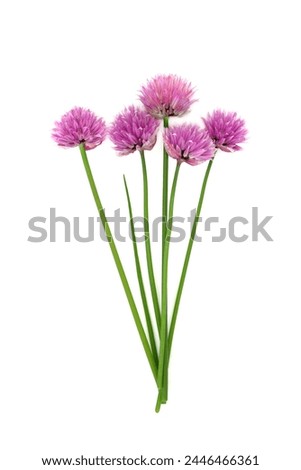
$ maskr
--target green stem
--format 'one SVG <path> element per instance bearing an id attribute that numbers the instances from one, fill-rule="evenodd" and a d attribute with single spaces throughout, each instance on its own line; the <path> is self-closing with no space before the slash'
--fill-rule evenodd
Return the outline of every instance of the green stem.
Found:
<path id="1" fill-rule="evenodd" d="M 162 275 L 161 282 L 163 282 L 163 265 L 164 251 L 166 235 L 167 228 L 168 208 L 168 179 L 169 159 L 168 155 L 163 144 L 163 169 L 162 204 Z M 168 117 L 164 117 L 163 124 L 164 128 L 168 128 L 169 124 Z"/>
<path id="2" fill-rule="evenodd" d="M 164 267 L 163 265 L 164 261 L 164 255 L 166 235 L 167 229 L 168 207 L 168 181 L 169 159 L 168 154 L 166 150 L 163 144 L 163 173 L 162 196 L 162 255 L 161 278 L 161 289 L 163 293 L 163 283 L 164 273 L 163 275 Z M 161 402 L 161 390 L 159 390 L 157 403 L 156 406 L 156 412 L 160 412 Z M 168 128 L 169 124 L 169 119 L 166 115 L 163 120 L 163 124 L 164 128 Z M 163 371 L 159 373 L 163 374 Z M 164 341 L 166 342 L 166 337 Z M 161 342 L 160 347 L 161 349 Z"/>
<path id="3" fill-rule="evenodd" d="M 147 265 L 150 285 L 155 314 L 158 331 L 160 336 L 161 318 L 160 309 L 157 290 L 155 280 L 153 265 L 151 249 L 150 233 L 149 228 L 149 220 L 148 197 L 148 184 L 147 171 L 145 159 L 144 155 L 144 151 L 140 151 L 141 157 L 143 180 L 143 187 L 144 209 L 144 228 L 145 242 Z"/>
<path id="4" fill-rule="evenodd" d="M 151 318 L 146 294 L 144 284 L 141 267 L 137 245 L 134 226 L 133 217 L 132 206 L 129 192 L 125 176 L 123 176 L 128 205 L 129 212 L 130 218 L 130 224 L 133 246 L 136 269 L 140 292 L 145 314 L 145 317 L 149 335 L 150 343 L 154 359 L 157 367 L 158 365 L 158 355 Z"/>
<path id="5" fill-rule="evenodd" d="M 167 341 L 168 333 L 168 262 L 169 254 L 170 238 L 172 231 L 172 223 L 174 204 L 176 190 L 179 172 L 180 170 L 180 164 L 177 164 L 175 171 L 170 197 L 167 228 L 163 254 L 162 287 L 162 297 L 161 320 L 161 325 L 160 348 L 159 355 L 158 378 L 159 395 L 161 391 L 161 403 L 166 403 L 167 399 L 168 377 L 168 345 Z"/>
<path id="6" fill-rule="evenodd" d="M 209 161 L 204 178 L 197 208 L 192 228 L 184 262 L 179 284 L 174 307 L 171 321 L 169 334 L 168 341 L 168 362 L 169 362 L 171 351 L 174 333 L 178 312 L 183 289 L 188 267 L 197 226 L 198 220 L 200 215 L 205 193 L 207 183 L 211 168 L 213 163 L 213 159 Z"/>
<path id="7" fill-rule="evenodd" d="M 118 271 L 125 293 L 127 297 L 138 332 L 146 355 L 156 382 L 157 382 L 157 368 L 142 324 L 140 318 L 128 281 L 122 264 L 107 220 L 99 196 L 88 160 L 84 144 L 80 144 L 79 146 L 83 162 L 86 172 L 91 189 L 103 227 Z"/>

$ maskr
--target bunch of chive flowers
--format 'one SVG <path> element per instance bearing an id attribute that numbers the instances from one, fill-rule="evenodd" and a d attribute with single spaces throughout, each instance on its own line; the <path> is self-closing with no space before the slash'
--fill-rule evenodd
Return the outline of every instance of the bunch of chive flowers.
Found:
<path id="1" fill-rule="evenodd" d="M 239 118 L 235 112 L 226 112 L 219 109 L 215 110 L 197 123 L 175 122 L 188 112 L 195 101 L 195 90 L 189 82 L 175 75 L 158 75 L 147 82 L 141 89 L 139 95 L 140 104 L 127 107 L 117 115 L 113 123 L 107 126 L 103 118 L 96 116 L 92 111 L 77 106 L 68 112 L 55 125 L 51 136 L 60 147 L 79 147 L 85 170 L 96 205 L 125 293 L 140 339 L 158 391 L 155 411 L 159 412 L 162 404 L 166 404 L 168 397 L 168 373 L 175 328 L 186 275 L 210 171 L 218 151 L 231 152 L 241 150 L 240 144 L 246 140 L 247 131 L 243 120 Z M 108 137 L 111 141 L 117 154 L 123 156 L 135 153 L 140 154 L 143 184 L 144 232 L 144 240 L 147 269 L 147 277 L 142 270 L 133 221 L 133 211 L 129 188 L 124 176 L 124 184 L 129 213 L 134 257 L 141 298 L 141 308 L 136 302 L 108 222 L 106 218 L 86 152 L 98 147 Z M 172 222 L 178 177 L 183 163 L 193 166 L 205 164 L 206 168 L 197 205 L 177 290 L 174 305 L 168 305 L 168 286 L 169 246 L 173 228 Z M 158 188 L 162 193 L 162 259 L 160 272 L 156 271 L 153 263 L 148 204 L 149 200 L 147 166 L 148 153 L 155 148 L 158 131 L 163 133 L 162 172 L 162 184 Z M 172 184 L 169 184 L 169 170 L 172 163 L 170 159 L 175 160 Z M 145 276 L 150 287 L 151 298 L 147 297 Z"/>

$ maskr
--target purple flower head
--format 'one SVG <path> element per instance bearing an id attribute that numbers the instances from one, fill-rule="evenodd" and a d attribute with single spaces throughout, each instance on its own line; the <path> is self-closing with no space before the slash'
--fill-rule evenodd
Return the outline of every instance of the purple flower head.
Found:
<path id="1" fill-rule="evenodd" d="M 142 109 L 134 106 L 129 106 L 116 117 L 109 130 L 110 139 L 115 145 L 115 149 L 119 155 L 127 155 L 136 151 L 151 150 L 154 146 L 156 142 L 156 134 L 159 126 L 159 122 Z"/>
<path id="2" fill-rule="evenodd" d="M 194 91 L 191 84 L 185 80 L 175 75 L 158 75 L 148 81 L 146 85 L 142 87 L 139 96 L 140 100 L 143 104 L 148 113 L 157 118 L 162 118 L 170 116 L 180 116 L 187 112 L 196 99 L 193 99 Z"/>
<path id="3" fill-rule="evenodd" d="M 247 131 L 244 120 L 238 118 L 236 112 L 225 112 L 220 110 L 216 110 L 209 114 L 208 113 L 207 118 L 203 118 L 205 126 L 209 134 L 215 145 L 215 147 L 227 152 L 231 152 L 241 150 L 241 148 L 238 144 L 246 141 Z"/>
<path id="4" fill-rule="evenodd" d="M 58 145 L 66 147 L 74 147 L 84 143 L 87 150 L 94 148 L 102 143 L 106 136 L 106 126 L 104 121 L 102 118 L 98 118 L 94 113 L 87 109 L 80 107 L 75 107 L 64 115 L 59 122 L 55 122 L 55 126 L 53 130 L 52 137 Z"/>
<path id="5" fill-rule="evenodd" d="M 173 158 L 177 159 L 179 163 L 185 162 L 191 165 L 197 165 L 214 157 L 215 147 L 206 130 L 201 128 L 197 125 L 185 123 L 177 126 L 172 126 L 166 129 L 165 130 L 163 135 L 164 143 L 167 153 Z"/>

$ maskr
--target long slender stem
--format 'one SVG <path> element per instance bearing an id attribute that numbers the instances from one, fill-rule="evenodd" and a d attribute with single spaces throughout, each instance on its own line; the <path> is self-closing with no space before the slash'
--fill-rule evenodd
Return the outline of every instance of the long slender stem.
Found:
<path id="1" fill-rule="evenodd" d="M 145 160 L 144 151 L 140 151 L 141 157 L 143 180 L 143 187 L 144 209 L 144 226 L 145 244 L 147 264 L 151 292 L 154 308 L 158 331 L 160 336 L 161 322 L 161 316 L 158 296 L 155 279 L 153 265 L 152 257 L 150 236 L 149 225 L 149 218 L 148 195 L 148 181 L 146 164 Z"/>
<path id="2" fill-rule="evenodd" d="M 163 146 L 163 173 L 162 196 L 162 263 L 161 282 L 163 282 L 163 264 L 165 244 L 166 234 L 167 228 L 168 206 L 168 188 L 169 158 L 164 145 Z M 164 128 L 168 128 L 169 124 L 168 117 L 164 117 L 163 124 Z"/>
<path id="3" fill-rule="evenodd" d="M 177 164 L 175 171 L 171 190 L 168 214 L 168 219 L 166 235 L 164 246 L 163 259 L 162 284 L 161 332 L 159 357 L 158 376 L 158 384 L 160 399 L 161 403 L 166 403 L 167 399 L 168 383 L 168 344 L 167 340 L 168 336 L 168 262 L 169 254 L 170 238 L 172 231 L 172 223 L 174 204 L 176 190 L 179 172 L 180 170 L 180 164 Z"/>
<path id="4" fill-rule="evenodd" d="M 150 343 L 154 359 L 157 366 L 158 366 L 158 355 L 156 343 L 154 335 L 153 327 L 147 300 L 142 273 L 137 244 L 134 227 L 133 218 L 132 206 L 129 192 L 128 187 L 125 176 L 123 176 L 128 205 L 129 212 L 130 218 L 130 224 L 133 246 L 136 269 L 140 292 L 144 310 L 146 322 L 148 330 Z"/>
<path id="5" fill-rule="evenodd" d="M 167 229 L 168 207 L 168 185 L 169 161 L 168 154 L 163 143 L 163 172 L 162 195 L 162 249 L 161 280 L 161 292 L 163 292 L 164 266 L 164 255 L 166 235 Z M 161 400 L 161 391 L 160 389 L 156 406 L 156 412 L 160 412 Z M 166 115 L 163 120 L 163 124 L 164 128 L 168 128 L 169 124 L 169 119 Z M 163 381 L 163 369 L 160 372 L 161 377 L 160 380 Z M 160 343 L 160 351 L 161 349 L 161 341 Z M 163 366 L 161 364 L 161 369 Z M 166 341 L 166 338 L 163 340 Z"/>
<path id="6" fill-rule="evenodd" d="M 157 382 L 157 368 L 142 324 L 140 318 L 128 281 L 121 261 L 106 217 L 104 211 L 96 186 L 87 156 L 84 144 L 80 144 L 80 150 L 83 162 L 86 172 L 91 189 L 103 227 L 118 271 L 125 293 L 127 297 L 138 332 L 146 355 L 156 382 Z"/>
<path id="7" fill-rule="evenodd" d="M 174 333 L 178 312 L 183 289 L 188 267 L 197 226 L 198 220 L 200 215 L 203 202 L 208 179 L 213 162 L 213 159 L 209 161 L 204 178 L 199 199 L 197 208 L 188 244 L 185 258 L 178 288 L 174 307 L 171 321 L 168 339 L 168 362 L 170 357 L 173 339 Z"/>

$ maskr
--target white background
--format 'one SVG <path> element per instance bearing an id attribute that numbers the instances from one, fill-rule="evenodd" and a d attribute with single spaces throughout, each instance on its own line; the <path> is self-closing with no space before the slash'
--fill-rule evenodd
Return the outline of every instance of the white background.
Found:
<path id="1" fill-rule="evenodd" d="M 1 7 L 1 209 L 1 429 L 1 469 L 6 470 L 41 470 L 41 457 L 123 456 L 173 457 L 180 460 L 186 455 L 258 455 L 261 470 L 300 469 L 300 293 L 300 88 L 299 55 L 300 28 L 296 1 L 187 0 L 141 1 L 12 1 Z M 49 218 L 49 207 L 56 207 L 58 215 L 81 217 L 83 233 L 95 209 L 77 149 L 61 150 L 49 139 L 53 122 L 74 105 L 89 107 L 108 121 L 125 106 L 135 102 L 140 85 L 157 73 L 175 73 L 190 80 L 197 88 L 198 101 L 185 119 L 198 122 L 200 117 L 216 107 L 237 111 L 246 121 L 250 135 L 244 151 L 234 155 L 220 154 L 213 166 L 202 215 L 220 216 L 223 222 L 236 215 L 250 217 L 252 206 L 259 206 L 260 216 L 274 215 L 268 227 L 275 242 L 226 242 L 196 244 L 181 304 L 170 373 L 170 400 L 159 415 L 154 413 L 156 390 L 107 245 L 97 240 L 92 243 L 65 242 L 58 228 L 58 242 L 29 243 L 28 219 L 39 215 Z M 108 215 L 117 207 L 126 210 L 121 174 L 127 174 L 136 214 L 142 209 L 139 155 L 117 158 L 108 142 L 90 153 L 90 160 Z M 182 172 L 176 204 L 176 215 L 186 215 L 196 204 L 205 167 L 185 167 Z M 159 216 L 161 195 L 161 149 L 159 144 L 147 157 L 151 182 L 151 216 Z M 172 304 L 186 243 L 172 245 L 170 300 Z M 119 248 L 131 280 L 135 279 L 130 240 Z"/>

